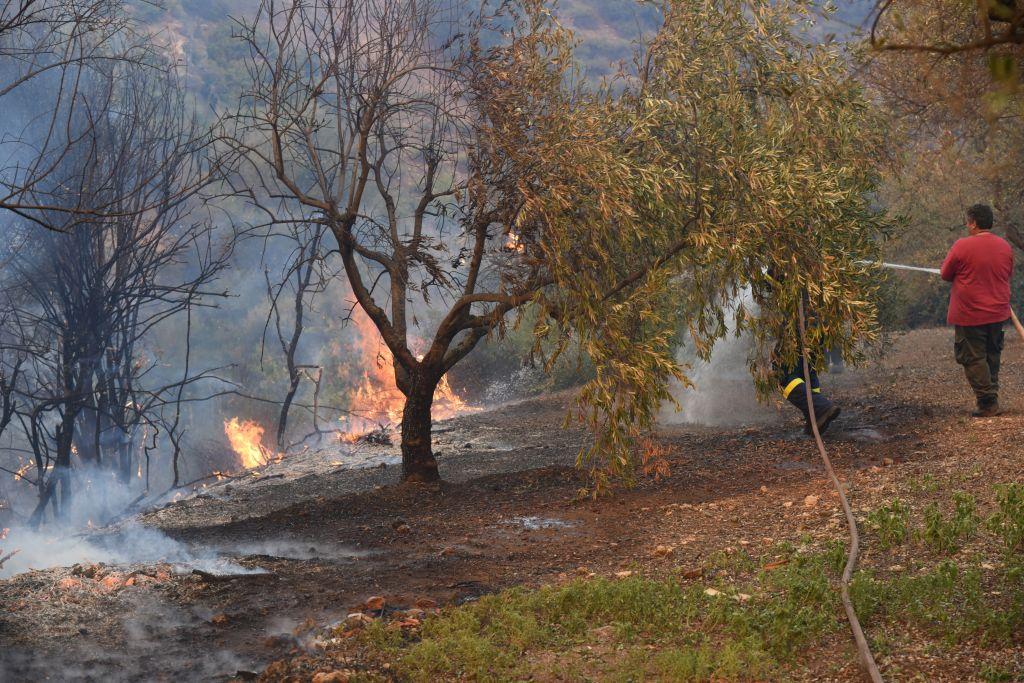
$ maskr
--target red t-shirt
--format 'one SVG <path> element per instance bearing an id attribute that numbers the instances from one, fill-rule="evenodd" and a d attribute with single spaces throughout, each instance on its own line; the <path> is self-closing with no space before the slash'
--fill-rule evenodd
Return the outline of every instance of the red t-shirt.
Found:
<path id="1" fill-rule="evenodd" d="M 1011 246 L 1001 237 L 986 231 L 975 235 L 957 240 L 948 253 L 941 267 L 941 278 L 952 283 L 947 319 L 948 324 L 964 326 L 978 326 L 1007 320 L 1010 316 L 1010 280 L 1013 268 L 1013 254 Z"/>

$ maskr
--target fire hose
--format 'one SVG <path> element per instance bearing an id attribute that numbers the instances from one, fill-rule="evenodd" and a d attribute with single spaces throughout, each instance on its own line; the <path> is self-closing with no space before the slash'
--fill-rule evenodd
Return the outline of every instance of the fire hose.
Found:
<path id="1" fill-rule="evenodd" d="M 841 600 L 850 625 L 862 664 L 873 683 L 883 683 L 883 679 L 874 658 L 850 598 L 849 586 L 859 555 L 859 534 L 855 519 L 843 486 L 836 474 L 824 445 L 817 423 L 813 401 L 809 362 L 806 338 L 806 322 L 802 296 L 798 301 L 798 319 L 804 380 L 811 429 L 820 455 L 827 473 L 838 494 L 847 522 L 851 540 L 850 548 L 841 579 Z M 941 274 L 939 269 L 884 262 L 858 261 L 862 264 L 875 265 L 891 269 L 921 272 L 932 274 Z M 1024 341 L 1024 327 L 1011 307 L 1010 319 L 1020 337 Z"/>
<path id="2" fill-rule="evenodd" d="M 859 555 L 859 535 L 856 522 L 843 487 L 835 472 L 821 437 L 815 413 L 806 340 L 806 326 L 803 297 L 798 300 L 798 317 L 803 371 L 810 426 L 826 471 L 838 494 L 847 522 L 851 539 L 851 544 L 841 581 L 841 600 L 851 628 L 862 664 L 873 683 L 884 683 L 852 603 L 849 591 L 849 586 Z"/>

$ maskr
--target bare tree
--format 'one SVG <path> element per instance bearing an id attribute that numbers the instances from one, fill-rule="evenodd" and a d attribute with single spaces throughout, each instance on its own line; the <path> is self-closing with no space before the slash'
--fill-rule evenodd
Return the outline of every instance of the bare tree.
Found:
<path id="1" fill-rule="evenodd" d="M 380 332 L 394 359 L 396 382 L 406 399 L 402 423 L 403 474 L 406 479 L 432 480 L 438 477 L 430 439 L 432 400 L 440 379 L 513 309 L 530 300 L 544 280 L 522 251 L 506 248 L 513 212 L 509 199 L 494 191 L 492 175 L 501 173 L 473 152 L 475 111 L 462 62 L 468 41 L 457 33 L 466 7 L 459 3 L 405 0 L 384 2 L 303 0 L 285 4 L 264 0 L 256 17 L 240 29 L 250 51 L 249 75 L 252 87 L 239 111 L 229 119 L 231 148 L 239 163 L 235 186 L 275 222 L 310 222 L 325 227 L 334 238 L 352 294 Z M 426 349 L 411 348 L 412 296 L 429 306 L 436 300 L 447 309 Z M 522 67 L 515 78 L 539 80 L 522 91 L 553 84 L 550 71 L 542 65 L 533 73 Z M 516 46 L 523 51 L 522 62 L 541 63 L 526 35 Z M 523 264 L 521 271 L 507 267 L 515 262 Z"/>
<path id="2" fill-rule="evenodd" d="M 65 229 L 69 224 L 53 217 L 87 218 L 128 216 L 123 203 L 133 196 L 146 196 L 145 188 L 160 171 L 154 168 L 149 177 L 136 177 L 132 186 L 121 185 L 122 196 L 92 194 L 91 203 L 67 201 L 78 179 L 68 173 L 76 166 L 66 158 L 90 142 L 90 123 L 97 123 L 95 101 L 83 90 L 124 64 L 146 64 L 149 69 L 169 70 L 174 68 L 159 42 L 136 26 L 123 0 L 13 0 L 0 7 L 0 102 L 6 115 L 0 127 L 4 151 L 0 159 L 0 209 L 48 229 Z M 179 190 L 186 194 L 195 186 Z"/>
<path id="3" fill-rule="evenodd" d="M 205 175 L 202 153 L 207 141 L 189 109 L 176 72 L 125 61 L 83 85 L 78 96 L 86 101 L 78 115 L 84 133 L 64 156 L 60 176 L 76 183 L 62 188 L 70 205 L 110 207 L 110 213 L 44 212 L 20 227 L 24 243 L 10 256 L 8 298 L 22 346 L 29 349 L 29 369 L 15 394 L 22 404 L 17 411 L 35 458 L 40 498 L 33 520 L 38 522 L 51 501 L 57 514 L 67 509 L 71 494 L 72 447 L 82 462 L 109 468 L 124 483 L 138 468 L 144 428 L 152 435 L 178 425 L 166 412 L 184 400 L 181 388 L 207 377 L 202 371 L 171 378 L 145 341 L 157 327 L 199 305 L 229 257 L 229 248 L 215 245 L 211 223 L 196 212 L 196 179 Z"/>
<path id="4" fill-rule="evenodd" d="M 290 411 L 303 377 L 310 377 L 317 390 L 314 399 L 318 399 L 321 370 L 319 365 L 300 362 L 298 354 L 306 322 L 305 317 L 316 296 L 323 293 L 329 281 L 329 274 L 325 272 L 325 254 L 322 246 L 326 231 L 323 225 L 290 225 L 289 237 L 294 247 L 283 273 L 276 285 L 271 281 L 269 268 L 266 272 L 267 294 L 271 304 L 264 330 L 263 344 L 272 321 L 288 374 L 288 387 L 280 408 L 276 433 L 277 448 L 283 452 L 287 447 L 285 439 Z M 283 318 L 281 307 L 285 301 L 292 303 L 287 319 Z M 313 405 L 314 430 L 319 431 L 317 423 L 318 405 Z"/>

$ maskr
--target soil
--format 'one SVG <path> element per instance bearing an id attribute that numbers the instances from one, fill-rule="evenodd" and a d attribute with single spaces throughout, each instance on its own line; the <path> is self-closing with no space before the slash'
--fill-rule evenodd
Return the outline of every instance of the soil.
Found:
<path id="1" fill-rule="evenodd" d="M 373 596 L 383 596 L 388 609 L 432 601 L 443 607 L 512 585 L 537 586 L 583 572 L 610 575 L 625 568 L 655 571 L 696 566 L 714 552 L 741 547 L 754 556 L 781 540 L 846 538 L 838 501 L 823 474 L 817 452 L 793 413 L 773 423 L 737 428 L 664 427 L 656 438 L 668 451 L 669 474 L 594 500 L 576 496 L 589 480 L 573 463 L 587 436 L 581 429 L 562 427 L 571 396 L 560 394 L 457 418 L 437 426 L 439 463 L 444 482 L 437 486 L 399 486 L 397 465 L 309 474 L 298 478 L 226 484 L 214 492 L 141 515 L 140 520 L 192 547 L 216 548 L 262 574 L 224 576 L 208 573 L 176 574 L 164 565 L 36 570 L 0 583 L 0 680 L 222 680 L 253 677 L 273 661 L 302 650 L 322 625 L 338 622 Z M 844 412 L 826 438 L 830 453 L 860 513 L 902 495 L 925 475 L 975 494 L 982 509 L 992 504 L 992 484 L 1020 480 L 1024 343 L 1008 338 L 1003 369 L 1004 416 L 970 419 L 971 394 L 953 358 L 951 330 L 922 330 L 899 337 L 885 359 L 825 379 Z M 977 680 L 977 665 L 969 649 L 939 653 L 911 650 L 892 652 L 880 664 L 900 679 Z M 807 679 L 861 680 L 846 633 L 821 646 L 822 656 L 804 672 Z M 891 558 L 866 546 L 862 563 L 885 568 Z M 1024 647 L 1020 644 L 1005 657 L 1022 662 Z M 654 551 L 660 544 L 675 549 L 668 556 Z"/>

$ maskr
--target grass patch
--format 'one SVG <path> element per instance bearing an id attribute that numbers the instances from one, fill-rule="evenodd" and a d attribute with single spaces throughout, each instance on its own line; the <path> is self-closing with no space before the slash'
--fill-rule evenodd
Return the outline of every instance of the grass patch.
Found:
<path id="1" fill-rule="evenodd" d="M 579 579 L 563 585 L 530 590 L 513 588 L 427 618 L 418 631 L 393 630 L 383 623 L 371 624 L 359 637 L 371 659 L 390 664 L 390 675 L 409 681 L 561 679 L 617 681 L 656 680 L 783 680 L 802 666 L 817 666 L 805 654 L 846 628 L 836 585 L 845 560 L 845 544 L 837 542 L 813 554 L 784 543 L 774 547 L 769 570 L 745 553 L 717 553 L 707 559 L 703 581 L 686 581 L 680 576 Z M 1024 627 L 1024 564 L 1016 559 L 1024 541 L 1024 486 L 998 488 L 998 510 L 983 526 L 1003 542 L 991 550 L 1005 559 L 998 567 L 977 556 L 945 559 L 930 567 L 893 573 L 857 572 L 851 590 L 856 609 L 879 654 L 903 648 L 906 633 L 925 638 L 925 651 L 940 653 L 967 642 L 983 647 L 1012 644 Z M 898 545 L 913 537 L 942 552 L 951 553 L 974 534 L 980 523 L 973 496 L 957 493 L 949 506 L 930 505 L 913 529 L 908 505 L 898 498 L 868 514 L 868 524 L 885 548 Z M 1021 672 L 992 664 L 977 672 L 983 680 L 1011 680 Z"/>
<path id="2" fill-rule="evenodd" d="M 578 580 L 565 585 L 534 590 L 513 589 L 489 596 L 426 621 L 417 639 L 406 641 L 400 633 L 379 624 L 367 629 L 363 639 L 391 662 L 400 678 L 425 681 L 442 679 L 505 680 L 547 674 L 574 667 L 565 661 L 582 658 L 572 653 L 587 643 L 613 656 L 576 664 L 614 680 L 636 679 L 637 674 L 668 680 L 706 680 L 710 678 L 762 678 L 784 667 L 801 647 L 836 626 L 837 603 L 829 584 L 837 563 L 834 552 L 803 557 L 794 555 L 785 566 L 770 572 L 760 572 L 747 593 L 734 587 L 720 586 L 721 595 L 705 595 L 706 584 L 684 583 L 677 577 Z M 538 653 L 560 653 L 555 664 Z M 751 566 L 750 558 L 736 557 L 737 566 Z"/>
<path id="3" fill-rule="evenodd" d="M 417 638 L 409 639 L 379 623 L 368 628 L 363 640 L 391 663 L 400 678 L 419 681 L 444 679 L 509 680 L 582 669 L 610 680 L 637 680 L 637 676 L 669 680 L 764 678 L 785 669 L 801 649 L 841 624 L 839 604 L 831 583 L 841 569 L 844 549 L 838 544 L 827 552 L 810 555 L 792 554 L 785 565 L 770 571 L 758 571 L 750 583 L 739 586 L 719 585 L 720 595 L 706 595 L 705 590 L 716 582 L 684 583 L 679 577 L 576 580 L 566 585 L 535 590 L 511 589 L 450 610 L 425 622 Z M 580 648 L 588 644 L 606 655 L 590 662 Z M 748 556 L 736 555 L 733 568 L 757 567 Z M 543 657 L 541 653 L 556 653 L 555 657 Z"/>
<path id="4" fill-rule="evenodd" d="M 907 504 L 896 498 L 889 504 L 882 506 L 868 514 L 866 519 L 869 527 L 877 533 L 882 548 L 887 549 L 901 544 L 907 539 L 909 532 L 909 520 L 910 510 Z"/>

